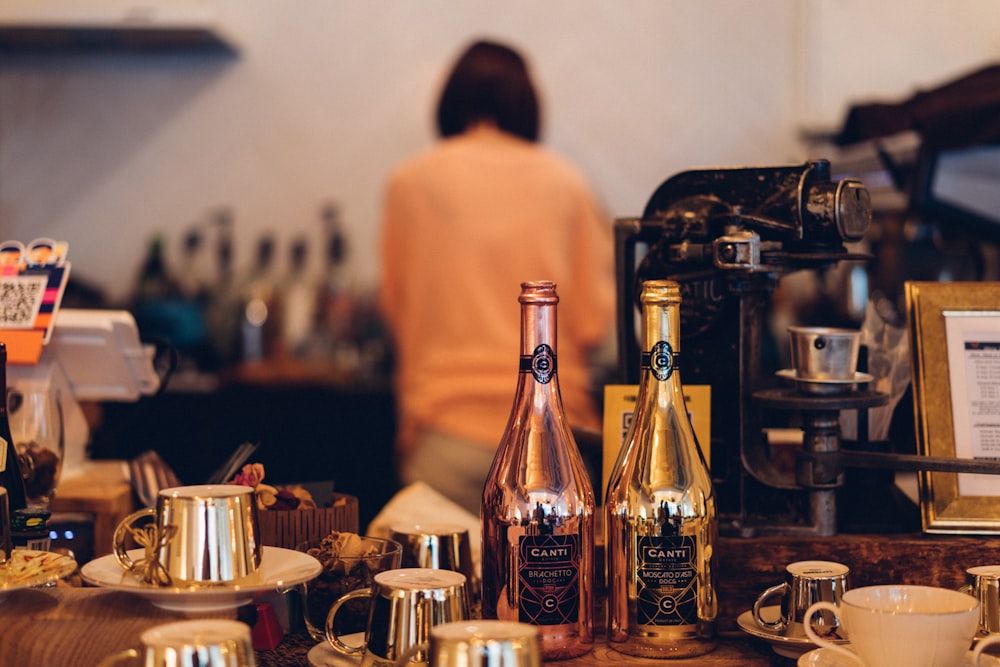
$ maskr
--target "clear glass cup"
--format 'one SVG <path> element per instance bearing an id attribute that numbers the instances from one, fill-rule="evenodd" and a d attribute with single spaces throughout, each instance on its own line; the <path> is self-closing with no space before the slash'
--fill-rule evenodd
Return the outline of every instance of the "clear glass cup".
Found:
<path id="1" fill-rule="evenodd" d="M 311 541 L 297 545 L 296 550 L 308 553 L 318 559 L 323 566 L 322 574 L 303 586 L 303 614 L 307 630 L 314 640 L 326 642 L 325 630 L 328 613 L 335 602 L 346 593 L 371 586 L 374 576 L 380 572 L 401 567 L 402 546 L 395 541 L 346 533 L 335 533 L 321 540 Z M 337 615 L 335 629 L 338 635 L 348 635 L 365 631 L 371 599 L 350 600 Z"/>
<path id="2" fill-rule="evenodd" d="M 61 472 L 65 450 L 63 418 L 56 390 L 28 383 L 24 388 L 8 388 L 8 417 L 12 436 L 25 479 L 25 485 L 29 504 L 36 507 L 47 507 L 55 493 Z"/>

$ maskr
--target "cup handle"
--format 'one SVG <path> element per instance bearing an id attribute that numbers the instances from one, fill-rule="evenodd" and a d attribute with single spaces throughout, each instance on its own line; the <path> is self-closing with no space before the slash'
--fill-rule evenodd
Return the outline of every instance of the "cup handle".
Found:
<path id="1" fill-rule="evenodd" d="M 411 647 L 398 656 L 394 664 L 398 667 L 404 667 L 419 653 L 427 651 L 430 645 L 429 642 L 422 642 Z"/>
<path id="2" fill-rule="evenodd" d="M 975 596 L 975 593 L 972 586 L 968 584 L 966 584 L 956 589 L 960 592 Z"/>
<path id="3" fill-rule="evenodd" d="M 98 664 L 98 667 L 113 667 L 127 660 L 139 659 L 141 657 L 139 651 L 133 648 L 131 649 L 124 650 L 107 657 Z"/>
<path id="4" fill-rule="evenodd" d="M 141 518 L 148 516 L 155 516 L 156 510 L 153 508 L 144 508 L 132 513 L 121 521 L 116 528 L 113 538 L 112 544 L 114 557 L 121 567 L 127 571 L 131 571 L 136 563 L 128 556 L 125 546 L 125 538 L 133 524 Z"/>
<path id="5" fill-rule="evenodd" d="M 759 595 L 756 600 L 753 607 L 753 617 L 758 626 L 775 632 L 782 633 L 787 629 L 788 623 L 788 619 L 781 615 L 777 621 L 767 621 L 762 618 L 760 612 L 766 601 L 773 597 L 782 597 L 788 593 L 789 587 L 787 583 L 783 583 L 770 587 Z"/>
<path id="6" fill-rule="evenodd" d="M 334 629 L 334 620 L 337 613 L 341 606 L 349 600 L 366 597 L 371 597 L 372 593 L 372 588 L 365 588 L 352 591 L 340 597 L 333 605 L 327 615 L 325 626 L 325 633 L 328 644 L 336 651 L 347 656 L 354 656 L 361 653 L 366 649 L 363 643 L 361 646 L 351 646 L 344 643 Z"/>
<path id="7" fill-rule="evenodd" d="M 819 647 L 828 649 L 850 659 L 852 664 L 859 664 L 864 667 L 864 664 L 856 653 L 847 649 L 842 646 L 823 638 L 816 634 L 812 626 L 812 619 L 815 614 L 821 611 L 825 610 L 834 614 L 840 623 L 839 608 L 827 601 L 819 601 L 812 604 L 806 611 L 803 621 L 803 628 L 807 636 L 812 643 Z"/>
<path id="8" fill-rule="evenodd" d="M 986 636 L 980 636 L 973 651 L 973 665 L 979 667 L 982 653 L 988 646 L 1000 643 L 1000 634 L 991 634 Z"/>

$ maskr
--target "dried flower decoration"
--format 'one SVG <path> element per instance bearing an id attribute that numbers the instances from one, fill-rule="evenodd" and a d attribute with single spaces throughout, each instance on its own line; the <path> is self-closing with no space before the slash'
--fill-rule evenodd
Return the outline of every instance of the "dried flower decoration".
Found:
<path id="1" fill-rule="evenodd" d="M 228 484 L 234 484 L 248 486 L 254 489 L 258 508 L 264 510 L 301 510 L 316 509 L 317 506 L 311 494 L 305 489 L 299 485 L 281 487 L 277 487 L 263 483 L 265 473 L 263 464 L 259 463 L 244 464 L 239 474 L 238 472 Z"/>

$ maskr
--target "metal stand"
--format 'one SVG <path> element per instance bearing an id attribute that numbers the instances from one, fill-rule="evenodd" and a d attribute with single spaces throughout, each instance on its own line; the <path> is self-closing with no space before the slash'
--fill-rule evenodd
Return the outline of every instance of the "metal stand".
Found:
<path id="1" fill-rule="evenodd" d="M 754 392 L 753 398 L 760 406 L 780 409 L 802 411 L 803 448 L 796 460 L 795 482 L 809 493 L 809 523 L 805 525 L 759 527 L 757 533 L 766 534 L 831 536 L 837 533 L 836 489 L 844 484 L 839 417 L 841 410 L 869 409 L 887 404 L 889 399 L 887 394 L 865 391 L 852 391 L 841 394 L 807 394 L 791 387 Z"/>

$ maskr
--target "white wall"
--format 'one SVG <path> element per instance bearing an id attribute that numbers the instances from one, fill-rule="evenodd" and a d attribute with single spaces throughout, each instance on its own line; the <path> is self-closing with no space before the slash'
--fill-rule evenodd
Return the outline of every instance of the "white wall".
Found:
<path id="1" fill-rule="evenodd" d="M 836 127 L 852 100 L 876 97 L 892 100 L 1000 58 L 1000 4 L 992 0 L 882 0 L 763 0 L 755 3 L 732 0 L 564 0 L 534 1 L 444 0 L 219 0 L 225 24 L 241 45 L 238 57 L 230 59 L 180 54 L 142 55 L 6 56 L 0 59 L 0 237 L 25 240 L 43 235 L 69 241 L 75 275 L 101 285 L 114 300 L 126 299 L 151 234 L 167 232 L 170 252 L 177 253 L 182 229 L 205 219 L 220 205 L 232 205 L 236 218 L 238 264 L 248 263 L 253 241 L 262 230 L 279 229 L 283 243 L 299 232 L 319 238 L 319 207 L 328 200 L 339 202 L 352 244 L 351 268 L 362 286 L 373 284 L 381 186 L 391 166 L 433 141 L 431 110 L 444 72 L 467 41 L 482 35 L 509 41 L 528 54 L 543 92 L 546 143 L 582 166 L 613 217 L 638 214 L 657 185 L 675 172 L 698 166 L 798 162 L 808 157 L 796 138 L 802 125 Z"/>

